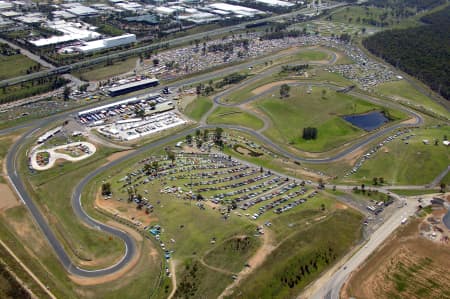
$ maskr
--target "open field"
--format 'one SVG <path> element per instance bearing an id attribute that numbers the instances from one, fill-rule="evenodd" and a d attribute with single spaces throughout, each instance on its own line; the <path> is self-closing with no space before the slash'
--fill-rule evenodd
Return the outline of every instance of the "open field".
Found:
<path id="1" fill-rule="evenodd" d="M 398 81 L 389 82 L 381 84 L 376 87 L 376 91 L 380 93 L 381 95 L 390 96 L 395 99 L 424 107 L 441 115 L 448 117 L 450 117 L 449 112 L 441 105 L 440 105 L 428 97 L 424 95 L 415 89 L 411 84 L 404 80 L 400 80 Z"/>
<path id="2" fill-rule="evenodd" d="M 217 107 L 209 117 L 207 121 L 208 124 L 231 124 L 240 125 L 256 130 L 262 128 L 264 124 L 262 120 L 252 114 L 248 113 L 243 110 L 239 108 L 223 107 Z"/>
<path id="3" fill-rule="evenodd" d="M 449 245 L 438 241 L 431 241 L 419 236 L 419 224 L 422 220 L 415 220 L 402 227 L 379 249 L 368 259 L 362 267 L 353 274 L 341 293 L 343 298 L 446 298 L 450 298 L 450 274 L 448 270 L 450 266 L 450 256 Z"/>
<path id="4" fill-rule="evenodd" d="M 132 71 L 136 66 L 137 57 L 131 57 L 122 61 L 118 61 L 113 63 L 112 65 L 96 66 L 90 69 L 83 69 L 72 74 L 83 80 L 88 81 L 94 81 L 105 80 L 112 77 Z"/>
<path id="5" fill-rule="evenodd" d="M 383 27 L 403 27 L 416 26 L 420 24 L 420 22 L 416 21 L 415 18 L 409 18 L 395 17 L 390 13 L 395 13 L 393 10 L 385 8 L 374 7 L 368 6 L 351 6 L 339 10 L 331 15 L 331 17 L 326 19 L 334 22 L 338 22 L 362 26 L 369 27 L 379 27 L 383 24 Z"/>
<path id="6" fill-rule="evenodd" d="M 32 72 L 36 71 L 35 69 L 39 64 L 25 56 L 20 54 L 9 56 L 5 56 L 0 54 L 0 80 L 3 80 L 27 74 L 27 70 L 32 70 Z"/>
<path id="7" fill-rule="evenodd" d="M 183 112 L 189 117 L 194 120 L 199 121 L 204 114 L 213 106 L 212 100 L 206 97 L 199 97 L 195 99 L 192 102 L 187 105 Z"/>
<path id="8" fill-rule="evenodd" d="M 365 131 L 353 126 L 340 117 L 344 115 L 357 114 L 368 112 L 374 110 L 382 110 L 382 107 L 369 103 L 346 94 L 338 93 L 327 88 L 313 87 L 311 92 L 308 92 L 308 87 L 291 87 L 290 97 L 286 99 L 280 99 L 277 94 L 259 100 L 254 105 L 266 113 L 272 121 L 273 125 L 266 133 L 267 136 L 281 144 L 294 146 L 294 147 L 305 151 L 320 152 L 330 150 L 364 135 Z M 317 139 L 313 140 L 304 140 L 302 137 L 302 130 L 307 127 L 314 127 L 318 129 Z"/>
<path id="9" fill-rule="evenodd" d="M 439 175 L 448 166 L 450 159 L 450 148 L 443 145 L 442 142 L 444 135 L 449 135 L 449 126 L 439 128 L 417 129 L 411 132 L 416 135 L 407 140 L 408 144 L 400 139 L 392 141 L 377 152 L 374 157 L 364 163 L 362 167 L 353 175 L 348 178 L 353 179 L 357 179 L 366 182 L 371 182 L 373 177 L 383 177 L 388 184 L 397 185 L 422 185 L 431 183 L 435 177 Z M 429 140 L 429 145 L 424 144 L 423 140 Z M 438 141 L 438 145 L 434 145 L 436 138 Z"/>

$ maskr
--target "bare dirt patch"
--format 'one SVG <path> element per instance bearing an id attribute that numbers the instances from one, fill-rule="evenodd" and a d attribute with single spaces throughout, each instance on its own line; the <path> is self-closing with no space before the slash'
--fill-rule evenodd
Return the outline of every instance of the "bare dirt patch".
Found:
<path id="1" fill-rule="evenodd" d="M 263 93 L 269 90 L 274 87 L 284 84 L 294 83 L 298 81 L 292 80 L 284 80 L 282 81 L 278 81 L 266 84 L 254 89 L 254 90 L 250 91 L 255 95 Z"/>
<path id="2" fill-rule="evenodd" d="M 443 243 L 436 243 L 421 237 L 418 231 L 420 220 L 416 220 L 401 228 L 380 248 L 370 258 L 360 269 L 353 273 L 341 292 L 341 298 L 445 298 L 450 296 L 450 255 L 450 245 Z"/>
<path id="3" fill-rule="evenodd" d="M 348 209 L 348 206 L 340 202 L 336 202 L 335 207 L 336 209 L 340 209 L 344 210 Z"/>
<path id="4" fill-rule="evenodd" d="M 0 184 L 0 212 L 2 212 L 8 209 L 13 207 L 20 206 L 20 201 L 16 198 L 14 194 L 10 188 L 7 184 Z"/>
<path id="5" fill-rule="evenodd" d="M 140 210 L 136 209 L 136 205 L 133 203 L 128 203 L 126 199 L 120 201 L 114 198 L 106 200 L 98 193 L 96 197 L 95 204 L 98 208 L 102 209 L 113 215 L 118 215 L 115 217 L 119 217 L 128 221 L 135 222 L 142 222 L 141 227 L 149 225 L 158 221 L 158 218 L 150 214 L 146 214 L 145 209 Z"/>
<path id="6" fill-rule="evenodd" d="M 249 259 L 248 263 L 250 266 L 243 269 L 238 275 L 237 279 L 225 289 L 219 297 L 219 298 L 223 298 L 229 296 L 233 290 L 241 281 L 247 277 L 263 264 L 266 259 L 276 248 L 274 244 L 274 238 L 270 230 L 266 229 L 262 239 L 263 242 L 254 255 Z"/>

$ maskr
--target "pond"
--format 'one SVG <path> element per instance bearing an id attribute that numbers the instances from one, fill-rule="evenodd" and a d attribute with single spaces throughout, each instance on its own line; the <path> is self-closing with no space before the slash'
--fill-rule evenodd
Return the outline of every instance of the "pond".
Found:
<path id="1" fill-rule="evenodd" d="M 355 115 L 351 115 L 343 116 L 343 119 L 358 127 L 367 131 L 371 131 L 380 127 L 389 121 L 382 112 L 378 111 L 374 111 L 368 113 Z"/>

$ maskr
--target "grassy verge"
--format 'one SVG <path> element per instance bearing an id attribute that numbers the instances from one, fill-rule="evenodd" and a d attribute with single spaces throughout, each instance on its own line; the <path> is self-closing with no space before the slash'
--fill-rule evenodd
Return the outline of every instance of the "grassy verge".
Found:
<path id="1" fill-rule="evenodd" d="M 39 65 L 39 64 L 30 59 L 24 55 L 18 54 L 19 55 L 6 56 L 0 55 L 0 80 L 3 80 L 19 76 L 26 75 L 28 71 L 34 72 Z"/>
<path id="2" fill-rule="evenodd" d="M 262 120 L 255 116 L 251 114 L 246 112 L 239 108 L 219 107 L 210 115 L 207 121 L 210 124 L 229 124 L 240 125 L 256 130 L 262 128 L 264 124 Z"/>
<path id="3" fill-rule="evenodd" d="M 84 69 L 78 70 L 72 74 L 83 80 L 88 81 L 92 81 L 105 80 L 111 77 L 115 76 L 132 71 L 135 67 L 137 58 L 135 57 L 131 57 L 124 60 L 115 62 L 111 65 L 95 66 L 91 68 Z"/>
<path id="4" fill-rule="evenodd" d="M 206 97 L 198 97 L 186 106 L 184 113 L 189 117 L 194 120 L 199 121 L 204 114 L 211 109 L 211 108 L 213 104 L 211 100 L 212 99 L 210 99 Z"/>
<path id="5" fill-rule="evenodd" d="M 392 96 L 393 98 L 427 108 L 434 112 L 447 117 L 450 117 L 449 112 L 445 108 L 428 97 L 424 95 L 415 89 L 411 84 L 404 80 L 399 80 L 401 81 L 396 81 L 384 83 L 377 86 L 376 89 L 380 94 L 387 96 Z"/>
<path id="6" fill-rule="evenodd" d="M 437 193 L 440 191 L 438 190 L 432 190 L 416 189 L 418 190 L 410 189 L 401 190 L 399 189 L 392 189 L 394 190 L 390 190 L 390 191 L 399 195 L 408 196 L 414 196 L 428 194 L 432 194 Z"/>

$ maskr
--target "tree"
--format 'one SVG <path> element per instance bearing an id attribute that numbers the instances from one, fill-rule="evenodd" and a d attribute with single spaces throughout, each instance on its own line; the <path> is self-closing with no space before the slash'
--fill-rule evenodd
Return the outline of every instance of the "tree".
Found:
<path id="1" fill-rule="evenodd" d="M 158 58 L 154 58 L 153 61 L 152 60 L 154 66 L 158 66 L 160 61 L 159 60 Z"/>
<path id="2" fill-rule="evenodd" d="M 307 127 L 303 129 L 302 139 L 303 138 L 305 140 L 313 140 L 317 139 L 318 133 L 318 132 L 317 128 L 311 127 Z"/>
<path id="3" fill-rule="evenodd" d="M 442 182 L 440 184 L 440 191 L 441 193 L 445 193 L 446 189 L 446 184 Z"/>
<path id="4" fill-rule="evenodd" d="M 189 133 L 186 137 L 186 143 L 190 145 L 191 143 L 192 145 L 192 137 Z"/>
<path id="5" fill-rule="evenodd" d="M 135 113 L 137 117 L 144 118 L 145 114 L 145 110 L 141 109 L 138 109 Z"/>
<path id="6" fill-rule="evenodd" d="M 171 159 L 172 164 L 174 164 L 175 158 L 176 158 L 175 153 L 170 150 L 171 149 L 166 149 L 167 156 L 170 161 Z"/>
<path id="7" fill-rule="evenodd" d="M 151 173 L 152 168 L 150 164 L 146 163 L 143 168 L 143 171 L 147 174 L 145 175 L 150 175 Z"/>
<path id="8" fill-rule="evenodd" d="M 151 168 L 154 173 L 155 176 L 157 176 L 159 167 L 159 165 L 158 161 L 153 161 L 151 164 Z"/>
<path id="9" fill-rule="evenodd" d="M 379 178 L 375 177 L 373 179 L 373 185 L 378 185 L 378 179 Z"/>
<path id="10" fill-rule="evenodd" d="M 208 137 L 209 133 L 208 129 L 205 129 L 203 135 L 203 141 L 206 142 L 208 141 Z"/>
<path id="11" fill-rule="evenodd" d="M 324 89 L 323 88 L 321 92 L 322 94 L 322 99 L 325 99 L 326 97 L 326 93 L 328 92 Z"/>
<path id="12" fill-rule="evenodd" d="M 280 87 L 280 98 L 282 98 L 289 97 L 290 87 L 290 86 L 286 84 L 282 84 Z"/>
<path id="13" fill-rule="evenodd" d="M 380 184 L 384 184 L 384 178 L 383 177 L 379 177 L 379 179 L 378 179 Z"/>
<path id="14" fill-rule="evenodd" d="M 111 195 L 112 191 L 111 193 L 111 187 L 110 183 L 103 183 L 102 186 L 102 195 L 109 195 L 107 196 Z"/>
<path id="15" fill-rule="evenodd" d="M 69 99 L 69 97 L 71 92 L 71 88 L 69 86 L 65 86 L 64 90 L 63 91 L 63 95 L 64 101 L 70 100 Z"/>
<path id="16" fill-rule="evenodd" d="M 222 137 L 223 129 L 219 127 L 218 126 L 215 130 L 214 139 L 215 144 L 221 146 L 223 144 Z"/>

